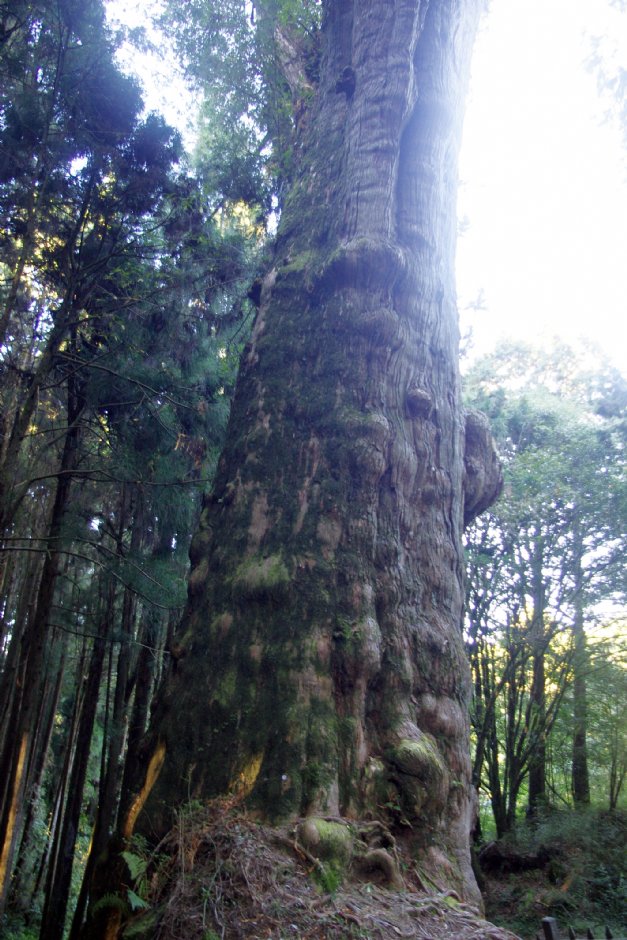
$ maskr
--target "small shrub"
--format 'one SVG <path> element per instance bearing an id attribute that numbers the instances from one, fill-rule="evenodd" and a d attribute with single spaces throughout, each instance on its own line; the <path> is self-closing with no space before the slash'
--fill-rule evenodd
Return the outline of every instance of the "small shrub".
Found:
<path id="1" fill-rule="evenodd" d="M 10 914 L 0 918 L 0 936 L 5 940 L 38 940 L 39 934 L 38 929 L 25 926 L 21 917 Z"/>
<path id="2" fill-rule="evenodd" d="M 523 876 L 513 876 L 499 885 L 499 889 L 490 891 L 488 913 L 493 920 L 523 935 L 534 935 L 543 916 L 554 916 L 562 923 L 580 930 L 597 923 L 607 924 L 620 932 L 625 925 L 621 923 L 627 904 L 627 861 L 624 850 L 627 839 L 627 815 L 621 812 L 609 813 L 590 809 L 586 811 L 552 811 L 531 823 L 523 823 L 506 840 L 523 853 L 536 854 L 542 846 L 549 854 L 550 860 L 545 869 Z"/>

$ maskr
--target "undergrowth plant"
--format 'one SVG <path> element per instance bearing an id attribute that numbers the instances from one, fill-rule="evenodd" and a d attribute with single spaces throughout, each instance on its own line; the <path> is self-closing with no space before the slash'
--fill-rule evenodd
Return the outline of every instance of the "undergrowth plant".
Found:
<path id="1" fill-rule="evenodd" d="M 627 814 L 619 811 L 612 813 L 591 809 L 587 811 L 548 811 L 533 821 L 526 821 L 505 839 L 522 854 L 537 854 L 541 847 L 549 853 L 550 860 L 545 868 L 539 871 L 520 873 L 491 884 L 489 892 L 489 917 L 524 936 L 535 936 L 542 916 L 554 916 L 564 928 L 568 925 L 580 933 L 590 928 L 600 930 L 606 925 L 622 936 L 626 929 L 627 893 Z"/>

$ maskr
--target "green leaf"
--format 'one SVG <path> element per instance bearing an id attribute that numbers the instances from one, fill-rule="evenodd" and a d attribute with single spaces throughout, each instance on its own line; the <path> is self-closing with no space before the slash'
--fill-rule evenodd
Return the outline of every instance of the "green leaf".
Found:
<path id="1" fill-rule="evenodd" d="M 140 910 L 148 909 L 150 905 L 143 899 L 137 894 L 130 889 L 128 889 L 127 892 L 128 901 L 133 912 Z"/>
<path id="2" fill-rule="evenodd" d="M 101 911 L 110 908 L 117 910 L 124 916 L 128 913 L 129 908 L 129 904 L 127 901 L 116 894 L 110 893 L 100 898 L 93 906 L 91 913 L 92 917 Z"/>
<path id="3" fill-rule="evenodd" d="M 132 880 L 135 881 L 145 873 L 147 865 L 147 860 L 131 852 L 122 852 L 121 854 L 129 870 Z"/>

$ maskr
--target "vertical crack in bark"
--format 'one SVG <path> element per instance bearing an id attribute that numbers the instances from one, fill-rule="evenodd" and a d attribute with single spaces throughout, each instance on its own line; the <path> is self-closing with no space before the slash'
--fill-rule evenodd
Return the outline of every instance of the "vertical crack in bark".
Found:
<path id="1" fill-rule="evenodd" d="M 398 164 L 398 142 L 406 115 L 412 104 L 413 86 L 412 60 L 420 31 L 422 5 L 414 0 L 404 0 L 393 4 L 383 2 L 358 7 L 353 23 L 353 66 L 356 76 L 356 89 L 348 115 L 347 140 L 351 148 L 349 186 L 346 196 L 345 237 L 349 239 L 357 237 L 374 236 L 388 240 L 394 239 L 394 197 Z"/>

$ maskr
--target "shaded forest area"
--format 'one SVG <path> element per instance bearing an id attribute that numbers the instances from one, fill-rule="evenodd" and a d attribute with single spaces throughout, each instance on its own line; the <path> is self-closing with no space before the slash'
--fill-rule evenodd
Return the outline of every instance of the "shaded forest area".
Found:
<path id="1" fill-rule="evenodd" d="M 293 131 L 306 117 L 306 102 L 317 76 L 319 9 L 315 2 L 277 4 L 279 28 L 241 18 L 238 4 L 199 2 L 168 9 L 167 28 L 202 96 L 195 152 L 186 154 L 179 136 L 159 115 L 144 114 L 139 88 L 118 66 L 114 53 L 122 38 L 108 28 L 102 3 L 73 0 L 0 3 L 0 696 L 0 881 L 3 936 L 78 939 L 86 914 L 93 867 L 115 829 L 127 758 L 138 751 L 158 688 L 181 654 L 177 630 L 186 592 L 189 544 L 222 447 L 239 358 L 259 299 L 275 223 L 297 162 Z M 551 897 L 528 899 L 529 921 L 512 922 L 521 931 L 546 911 L 576 911 L 586 924 L 597 918 L 621 927 L 627 878 L 615 843 L 624 823 L 627 764 L 624 559 L 627 509 L 624 477 L 627 383 L 601 356 L 556 344 L 551 350 L 505 345 L 468 368 L 465 385 L 466 408 L 487 414 L 505 469 L 504 495 L 467 530 L 466 646 L 472 673 L 473 778 L 478 794 L 477 845 L 508 837 L 521 853 L 550 841 L 572 846 L 553 860 Z M 146 907 L 144 848 L 139 842 L 129 854 L 130 884 L 124 901 L 130 912 Z M 285 80 L 294 48 L 308 70 Z M 608 849 L 586 854 L 606 831 Z M 514 887 L 501 908 L 520 908 Z"/>

